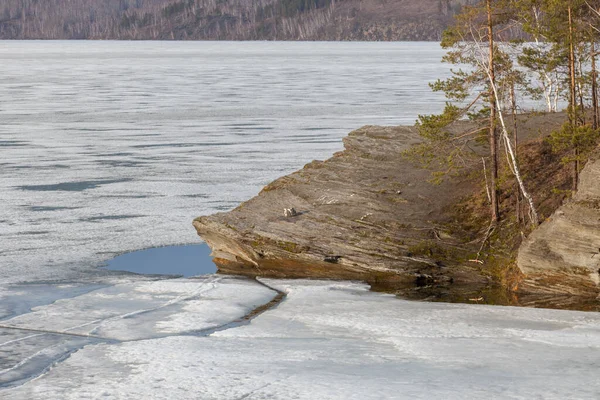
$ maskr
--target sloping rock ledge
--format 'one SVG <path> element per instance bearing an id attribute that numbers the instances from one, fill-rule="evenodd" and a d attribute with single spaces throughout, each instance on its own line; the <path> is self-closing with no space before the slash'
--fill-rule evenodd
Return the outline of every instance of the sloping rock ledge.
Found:
<path id="1" fill-rule="evenodd" d="M 525 274 L 525 279 L 521 285 L 521 290 L 549 294 L 560 293 L 574 295 L 598 296 L 600 280 L 600 159 L 592 158 L 587 164 L 580 174 L 579 189 L 572 199 L 563 205 L 524 241 L 519 250 L 517 261 L 519 267 Z"/>
<path id="2" fill-rule="evenodd" d="M 233 211 L 197 218 L 193 223 L 198 233 L 211 247 L 213 259 L 221 272 L 257 276 L 296 278 L 304 277 L 364 280 L 375 286 L 425 286 L 434 284 L 455 285 L 465 284 L 486 285 L 491 281 L 485 273 L 467 263 L 468 254 L 473 251 L 442 228 L 451 215 L 448 211 L 461 197 L 472 193 L 473 187 L 465 178 L 432 186 L 429 171 L 415 167 L 401 156 L 402 151 L 418 141 L 418 135 L 414 127 L 389 127 L 365 126 L 344 137 L 344 149 L 325 162 L 314 161 L 306 165 L 303 169 L 274 181 L 263 189 L 258 196 L 242 204 Z M 293 207 L 299 215 L 285 217 L 283 211 Z"/>
<path id="3" fill-rule="evenodd" d="M 455 237 L 449 228 L 457 217 L 456 205 L 477 190 L 470 179 L 458 177 L 438 185 L 429 184 L 430 171 L 416 167 L 401 156 L 401 152 L 420 140 L 415 128 L 366 126 L 344 137 L 344 149 L 325 162 L 313 161 L 300 170 L 268 184 L 258 195 L 231 211 L 195 219 L 193 225 L 212 250 L 212 256 L 220 272 L 256 276 L 283 278 L 320 278 L 361 280 L 369 283 L 376 289 L 388 290 L 440 288 L 456 295 L 449 300 L 465 301 L 474 293 L 489 293 L 494 281 L 490 268 L 469 261 L 475 257 L 482 241 L 465 242 L 465 238 Z M 600 276 L 600 160 L 590 160 L 581 174 L 579 191 L 571 201 L 561 207 L 525 240 L 519 251 L 517 265 L 523 273 L 518 296 L 512 295 L 495 303 L 565 308 L 597 309 Z M 587 305 L 573 304 L 572 294 L 585 299 Z M 299 214 L 285 217 L 284 209 L 294 208 Z"/>

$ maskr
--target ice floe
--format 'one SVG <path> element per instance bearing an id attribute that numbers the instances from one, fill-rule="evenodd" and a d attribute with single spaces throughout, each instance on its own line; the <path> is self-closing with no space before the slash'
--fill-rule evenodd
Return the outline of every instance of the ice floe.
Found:
<path id="1" fill-rule="evenodd" d="M 61 360 L 84 346 L 96 343 L 117 343 L 177 335 L 206 335 L 241 319 L 258 307 L 270 302 L 277 293 L 263 285 L 246 279 L 214 276 L 190 279 L 146 280 L 139 278 L 135 281 L 96 288 L 80 294 L 71 291 L 71 296 L 47 304 L 34 307 L 28 312 L 0 322 L 0 388 L 16 386 L 42 373 L 54 363 Z"/>
<path id="2" fill-rule="evenodd" d="M 214 332 L 208 336 L 178 336 L 121 343 L 87 345 L 37 379 L 1 393 L 8 399 L 154 398 L 159 399 L 450 399 L 596 399 L 600 397 L 600 381 L 596 378 L 600 364 L 600 314 L 592 313 L 475 305 L 412 302 L 399 300 L 390 295 L 373 293 L 363 284 L 322 281 L 286 281 L 266 280 L 268 284 L 288 294 L 283 302 L 244 325 Z M 209 309 L 192 308 L 196 320 L 213 317 Z"/>

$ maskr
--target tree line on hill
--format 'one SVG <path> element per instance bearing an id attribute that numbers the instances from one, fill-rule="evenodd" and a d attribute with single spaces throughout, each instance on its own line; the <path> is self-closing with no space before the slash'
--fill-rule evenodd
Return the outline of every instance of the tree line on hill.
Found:
<path id="1" fill-rule="evenodd" d="M 442 114 L 418 116 L 417 126 L 424 142 L 406 154 L 432 168 L 435 180 L 481 163 L 490 209 L 491 227 L 507 215 L 500 215 L 498 193 L 498 174 L 500 157 L 506 160 L 506 165 L 515 181 L 513 196 L 519 222 L 535 226 L 540 223 L 534 200 L 528 188 L 530 183 L 521 171 L 518 150 L 518 128 L 516 115 L 520 107 L 517 94 L 522 93 L 530 98 L 543 100 L 547 112 L 556 112 L 562 101 L 566 104 L 566 121 L 562 127 L 549 135 L 546 140 L 553 150 L 563 154 L 562 162 L 571 166 L 572 191 L 577 190 L 579 174 L 583 164 L 600 141 L 597 61 L 600 35 L 600 0 L 482 0 L 471 6 L 464 7 L 451 26 L 443 33 L 442 46 L 449 51 L 442 60 L 453 65 L 452 75 L 449 79 L 439 80 L 431 85 L 433 90 L 444 92 L 448 100 Z M 472 132 L 452 133 L 449 127 L 453 122 L 467 118 L 478 121 L 488 121 Z M 485 157 L 475 150 L 475 143 L 486 148 Z M 520 36 L 527 40 L 514 40 Z M 525 207 L 528 212 L 520 212 Z"/>
<path id="2" fill-rule="evenodd" d="M 0 39 L 71 39 L 218 40 L 440 40 L 443 31 L 463 6 L 473 3 L 477 0 L 101 0 L 3 0 L 0 4 Z"/>

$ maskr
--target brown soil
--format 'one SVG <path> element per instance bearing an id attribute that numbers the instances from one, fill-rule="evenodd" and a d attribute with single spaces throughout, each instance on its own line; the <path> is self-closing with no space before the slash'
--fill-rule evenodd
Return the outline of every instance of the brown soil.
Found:
<path id="1" fill-rule="evenodd" d="M 527 189 L 533 198 L 541 223 L 555 211 L 571 193 L 571 182 L 570 167 L 560 162 L 565 154 L 553 152 L 551 146 L 546 139 L 553 129 L 558 128 L 565 118 L 564 114 L 520 115 L 518 128 L 520 133 L 517 154 L 521 171 Z M 490 274 L 505 286 L 514 288 L 518 281 L 519 274 L 514 266 L 516 253 L 522 241 L 532 230 L 528 205 L 521 195 L 517 201 L 517 183 L 510 169 L 506 158 L 500 157 L 499 162 L 499 204 L 501 222 L 495 227 L 487 242 L 482 243 L 480 259 L 485 261 L 490 269 Z M 490 225 L 489 203 L 482 176 L 475 178 L 480 189 L 471 195 L 465 197 L 453 208 L 454 216 L 452 227 L 467 241 L 483 238 Z"/>

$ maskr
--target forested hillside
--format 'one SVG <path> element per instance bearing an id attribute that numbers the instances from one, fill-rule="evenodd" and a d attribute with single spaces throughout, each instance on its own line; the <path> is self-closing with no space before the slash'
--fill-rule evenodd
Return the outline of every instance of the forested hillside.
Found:
<path id="1" fill-rule="evenodd" d="M 249 40 L 440 40 L 442 31 L 464 4 L 471 4 L 474 0 L 101 0 L 3 0 L 0 6 L 0 39 L 162 39 L 191 40 L 196 39 Z"/>

